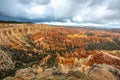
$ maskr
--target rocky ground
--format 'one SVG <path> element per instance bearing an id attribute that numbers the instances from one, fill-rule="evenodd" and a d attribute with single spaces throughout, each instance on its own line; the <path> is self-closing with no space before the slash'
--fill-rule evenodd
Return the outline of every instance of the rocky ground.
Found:
<path id="1" fill-rule="evenodd" d="M 100 64 L 98 65 L 94 65 L 90 67 L 86 68 L 85 72 L 84 70 L 83 72 L 80 68 L 70 69 L 66 72 L 64 71 L 60 68 L 59 69 L 57 68 L 51 68 L 44 70 L 42 69 L 44 68 L 39 67 L 35 67 L 35 66 L 31 68 L 31 67 L 23 69 L 17 70 L 14 77 L 10 77 L 12 76 L 4 78 L 3 80 L 120 80 L 120 70 L 109 65 L 105 64 Z"/>

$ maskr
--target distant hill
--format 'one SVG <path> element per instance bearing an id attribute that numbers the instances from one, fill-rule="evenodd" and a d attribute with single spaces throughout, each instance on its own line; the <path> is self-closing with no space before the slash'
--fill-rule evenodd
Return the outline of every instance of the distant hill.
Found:
<path id="1" fill-rule="evenodd" d="M 27 22 L 15 21 L 9 21 L 5 20 L 7 21 L 3 20 L 0 20 L 0 23 L 33 23 L 31 22 Z"/>

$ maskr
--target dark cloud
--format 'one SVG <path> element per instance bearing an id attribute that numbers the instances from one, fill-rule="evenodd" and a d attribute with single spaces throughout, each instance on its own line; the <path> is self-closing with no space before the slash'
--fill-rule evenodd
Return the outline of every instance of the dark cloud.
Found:
<path id="1" fill-rule="evenodd" d="M 89 7 L 90 6 L 95 6 L 103 4 L 105 0 L 91 0 Z"/>
<path id="2" fill-rule="evenodd" d="M 2 14 L 6 16 L 15 17 L 22 17 L 24 13 L 25 7 L 24 7 L 20 4 L 19 4 L 17 0 L 11 0 L 13 1 L 7 0 L 1 0 L 0 3 L 0 14 Z"/>
<path id="3" fill-rule="evenodd" d="M 0 19 L 13 20 L 18 20 L 38 22 L 66 22 L 88 24 L 106 24 L 104 25 L 111 24 L 116 24 L 117 22 L 117 25 L 120 24 L 120 14 L 119 16 L 120 10 L 120 4 L 119 6 L 120 0 L 0 0 Z"/>
<path id="4" fill-rule="evenodd" d="M 112 0 L 108 7 L 109 9 L 114 10 L 120 10 L 120 0 Z"/>
<path id="5" fill-rule="evenodd" d="M 34 3 L 35 4 L 44 5 L 49 4 L 50 0 L 20 0 L 18 1 L 22 4 L 29 5 Z"/>

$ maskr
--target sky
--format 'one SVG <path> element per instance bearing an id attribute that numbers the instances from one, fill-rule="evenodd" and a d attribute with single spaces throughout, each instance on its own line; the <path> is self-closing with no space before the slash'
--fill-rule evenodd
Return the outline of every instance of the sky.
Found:
<path id="1" fill-rule="evenodd" d="M 96 27 L 113 28 L 120 28 L 120 0 L 0 0 L 0 20 L 9 20 L 22 21 L 40 23 L 55 25 L 78 26 L 91 26 Z"/>

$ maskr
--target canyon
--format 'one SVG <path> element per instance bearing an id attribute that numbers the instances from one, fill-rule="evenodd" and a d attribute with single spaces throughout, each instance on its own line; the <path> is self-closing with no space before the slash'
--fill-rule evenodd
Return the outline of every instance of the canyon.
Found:
<path id="1" fill-rule="evenodd" d="M 44 24 L 22 23 L 0 23 L 0 75 L 0 79 L 7 80 L 30 80 L 34 78 L 34 80 L 46 80 L 50 78 L 52 80 L 56 79 L 58 80 L 62 79 L 63 80 L 114 80 L 119 80 L 120 78 L 120 35 L 119 31 L 107 30 L 94 29 L 84 28 L 73 28 L 61 26 L 52 26 Z M 103 71 L 104 73 L 101 72 Z M 98 74 L 101 73 L 100 75 Z M 47 75 L 49 76 L 44 76 Z"/>

